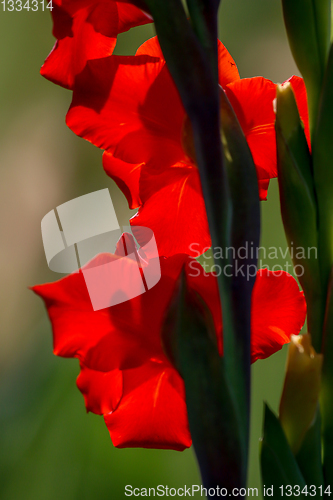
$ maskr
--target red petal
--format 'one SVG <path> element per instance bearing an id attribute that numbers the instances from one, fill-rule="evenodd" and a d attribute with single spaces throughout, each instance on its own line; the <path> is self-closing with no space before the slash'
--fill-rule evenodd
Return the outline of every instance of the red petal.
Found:
<path id="1" fill-rule="evenodd" d="M 165 310 L 169 302 L 186 256 L 180 256 L 161 262 L 162 270 L 162 279 L 155 287 L 141 296 L 119 305 L 100 311 L 92 311 L 87 291 L 83 287 L 82 273 L 76 273 L 63 279 L 56 283 L 34 287 L 34 291 L 41 296 L 45 301 L 53 327 L 56 354 L 79 357 L 81 361 L 81 371 L 77 383 L 84 396 L 87 409 L 99 414 L 103 414 L 114 444 L 119 447 L 136 446 L 182 450 L 191 445 L 187 416 L 183 381 L 164 355 L 161 345 L 159 334 Z M 95 265 L 106 257 L 102 256 L 95 259 L 90 265 Z M 147 353 L 142 357 L 143 349 Z M 92 350 L 94 355 L 90 356 Z"/>
<path id="2" fill-rule="evenodd" d="M 129 205 L 129 208 L 134 209 L 141 205 L 141 201 L 139 193 L 139 180 L 143 163 L 135 164 L 123 162 L 121 159 L 115 157 L 109 152 L 105 151 L 103 155 L 103 166 L 105 171 L 116 183 L 126 197 Z"/>
<path id="3" fill-rule="evenodd" d="M 116 409 L 122 396 L 123 390 L 123 376 L 121 370 L 115 370 L 107 372 L 103 372 L 89 369 L 82 362 L 80 365 L 81 371 L 77 381 L 77 385 L 84 397 L 85 403 L 87 410 L 99 415 L 110 413 Z"/>
<path id="4" fill-rule="evenodd" d="M 88 62 L 86 68 L 77 79 L 72 104 L 67 116 L 67 124 L 76 133 L 103 149 L 107 149 L 124 162 L 135 164 L 151 162 L 161 166 L 173 164 L 184 156 L 180 141 L 184 114 L 180 99 L 164 63 L 148 56 L 135 56 L 129 57 L 107 58 Z"/>
<path id="5" fill-rule="evenodd" d="M 164 355 L 160 343 L 159 334 L 164 314 L 186 256 L 178 256 L 161 262 L 162 268 L 162 278 L 158 285 L 141 296 L 122 304 L 125 308 L 121 310 L 116 305 L 103 311 L 91 312 L 91 305 L 87 306 L 87 291 L 82 288 L 82 275 L 77 273 L 55 283 L 34 287 L 35 292 L 44 298 L 53 325 L 55 344 L 60 344 L 64 350 L 63 355 L 80 357 L 82 370 L 77 384 L 84 395 L 87 409 L 104 415 L 113 443 L 118 447 L 137 446 L 182 450 L 191 444 L 187 418 L 183 381 Z M 252 302 L 252 361 L 266 357 L 280 349 L 283 344 L 289 341 L 290 335 L 298 333 L 304 321 L 306 312 L 304 297 L 295 280 L 286 273 L 274 273 L 263 269 L 257 276 Z M 187 267 L 190 286 L 198 292 L 211 308 L 221 345 L 221 319 L 216 278 L 211 274 L 205 274 L 196 261 L 189 261 Z M 115 356 L 125 360 L 121 374 L 117 366 L 106 367 L 106 360 Z M 89 356 L 81 356 L 89 347 L 96 351 L 91 367 Z M 147 352 L 142 356 L 144 348 Z M 122 365 L 118 358 L 118 366 Z"/>
<path id="6" fill-rule="evenodd" d="M 117 6 L 115 2 L 89 2 L 91 5 L 77 6 L 75 11 L 71 13 L 71 27 L 70 32 L 68 29 L 69 25 L 68 12 L 62 7 L 55 5 L 52 13 L 54 22 L 54 34 L 58 35 L 59 39 L 41 69 L 41 74 L 55 83 L 70 89 L 74 88 L 73 87 L 75 76 L 83 70 L 88 60 L 107 56 L 112 54 L 116 43 L 116 37 L 118 33 L 118 21 Z M 106 34 L 99 31 L 102 27 L 99 20 L 100 19 L 106 20 L 104 25 L 108 26 Z M 96 27 L 94 21 L 99 23 Z M 64 31 L 67 27 L 67 33 Z"/>
<path id="7" fill-rule="evenodd" d="M 154 362 L 150 362 L 139 368 L 123 371 L 124 385 L 123 397 L 117 409 L 104 417 L 114 445 L 121 448 L 126 447 L 139 447 L 173 449 L 181 451 L 191 445 L 191 439 L 188 424 L 187 411 L 185 401 L 184 385 L 182 380 L 175 370 L 167 363 L 161 364 Z"/>
<path id="8" fill-rule="evenodd" d="M 224 45 L 218 40 L 218 56 L 219 78 L 219 84 L 223 87 L 229 83 L 239 79 L 240 78 L 238 70 L 236 64 Z M 135 55 L 148 55 L 160 58 L 164 60 L 164 57 L 159 44 L 157 37 L 153 37 L 140 46 Z"/>
<path id="9" fill-rule="evenodd" d="M 158 359 L 166 359 L 160 343 L 159 332 L 164 314 L 173 292 L 176 280 L 179 275 L 185 256 L 181 256 L 161 262 L 162 279 L 151 289 L 139 296 L 108 308 L 94 311 L 90 299 L 82 273 L 75 273 L 56 282 L 34 287 L 33 290 L 44 299 L 53 328 L 54 346 L 54 354 L 66 357 L 77 357 L 89 368 L 105 372 L 116 369 L 138 367 L 152 357 Z M 97 266 L 113 259 L 119 259 L 123 265 L 122 280 L 119 280 L 119 290 L 125 290 L 130 289 L 134 273 L 132 272 L 133 266 L 137 271 L 137 263 L 127 258 L 120 258 L 106 253 L 95 258 L 88 266 Z"/>
<path id="10" fill-rule="evenodd" d="M 134 26 L 151 22 L 150 18 L 137 8 L 129 4 L 124 4 L 113 1 L 97 1 L 93 0 L 77 1 L 54 2 L 52 14 L 54 24 L 53 33 L 58 40 L 41 69 L 41 74 L 55 83 L 70 89 L 73 88 L 75 76 L 83 70 L 88 60 L 102 58 L 112 54 L 115 46 L 118 33 L 125 31 Z"/>
<path id="11" fill-rule="evenodd" d="M 277 352 L 285 343 L 289 343 L 291 335 L 299 333 L 304 323 L 306 314 L 306 304 L 303 292 L 300 292 L 296 280 L 290 275 L 284 271 L 272 272 L 264 268 L 258 271 L 252 296 L 251 337 L 251 361 L 253 362 L 259 359 L 263 359 Z M 187 266 L 186 271 L 189 283 L 192 289 L 199 293 L 209 307 L 212 313 L 217 334 L 220 354 L 222 350 L 222 324 L 217 282 L 216 277 L 211 273 L 205 273 L 199 264 L 193 261 Z"/>
<path id="12" fill-rule="evenodd" d="M 252 362 L 258 359 L 263 359 L 280 350 L 283 345 L 290 342 L 291 335 L 299 333 L 304 323 L 306 315 L 306 304 L 303 292 L 300 292 L 296 281 L 292 276 L 285 272 L 281 271 L 274 272 L 263 269 L 258 272 L 252 298 L 252 321 L 251 356 Z"/>
<path id="13" fill-rule="evenodd" d="M 139 55 L 148 55 L 154 57 L 161 58 L 164 62 L 164 58 L 157 36 L 154 37 L 150 39 L 149 39 L 141 45 L 138 49 L 136 53 L 137 57 Z"/>
<path id="14" fill-rule="evenodd" d="M 275 128 L 275 115 L 273 107 L 273 101 L 276 96 L 276 85 L 270 81 L 260 77 L 250 78 L 242 79 L 230 84 L 226 88 L 226 92 L 236 114 L 247 140 L 252 153 L 255 164 L 259 170 L 263 173 L 259 178 L 269 179 L 277 176 L 276 153 Z"/>
<path id="15" fill-rule="evenodd" d="M 204 202 L 201 189 L 198 171 L 196 167 L 179 164 L 156 175 L 151 175 L 149 179 L 142 181 L 141 198 L 143 202 L 143 206 L 139 208 L 139 212 L 131 220 L 132 230 L 140 245 L 144 244 L 140 236 L 140 230 L 136 230 L 136 226 L 149 227 L 154 233 L 158 250 L 160 256 L 168 257 L 180 253 L 197 256 L 203 253 L 203 249 L 211 246 L 209 231 Z"/>
<path id="16" fill-rule="evenodd" d="M 219 83 L 224 89 L 227 84 L 240 79 L 239 73 L 236 64 L 224 45 L 218 40 L 218 63 L 219 79 Z"/>
<path id="17" fill-rule="evenodd" d="M 118 33 L 121 33 L 127 31 L 133 27 L 153 22 L 151 16 L 147 14 L 135 6 L 129 3 L 125 2 L 117 2 L 118 12 Z"/>
<path id="18" fill-rule="evenodd" d="M 270 179 L 258 179 L 259 196 L 260 200 L 267 200 L 267 196 Z"/>
<path id="19" fill-rule="evenodd" d="M 224 45 L 217 39 L 218 47 L 218 57 L 219 79 L 219 84 L 224 88 L 227 84 L 240 79 L 239 73 L 236 65 L 233 59 Z M 159 44 L 157 37 L 153 37 L 140 46 L 135 55 L 148 55 L 160 58 L 164 60 L 164 57 Z"/>

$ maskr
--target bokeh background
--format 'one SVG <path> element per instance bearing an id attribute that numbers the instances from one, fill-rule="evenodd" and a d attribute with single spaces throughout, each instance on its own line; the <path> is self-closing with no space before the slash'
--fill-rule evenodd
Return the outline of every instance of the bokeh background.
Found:
<path id="1" fill-rule="evenodd" d="M 48 82 L 39 75 L 39 68 L 53 45 L 52 26 L 49 12 L 4 12 L 0 3 L 0 99 L 1 103 L 0 124 L 0 205 L 1 251 L 0 268 L 1 312 L 0 347 L 0 500 L 102 500 L 124 498 L 124 487 L 128 484 L 138 487 L 152 487 L 160 484 L 175 487 L 201 483 L 192 449 L 182 452 L 136 449 L 118 450 L 113 447 L 102 417 L 86 413 L 82 397 L 74 383 L 79 370 L 77 360 L 65 360 L 52 355 L 51 331 L 42 302 L 27 288 L 35 284 L 56 280 L 59 276 L 48 269 L 44 255 L 39 224 L 44 215 L 58 205 L 75 197 L 106 187 L 110 188 L 120 223 L 126 224 L 130 214 L 124 197 L 102 170 L 100 151 L 76 136 L 66 127 L 64 119 L 71 99 L 71 93 Z M 234 57 L 242 77 L 262 75 L 276 82 L 281 82 L 297 72 L 289 51 L 279 0 L 223 0 L 220 11 L 220 38 Z M 253 367 L 252 426 L 249 487 L 260 487 L 258 458 L 264 399 L 276 410 L 282 385 L 286 349 L 267 360 L 257 362 Z M 274 180 L 270 185 L 268 201 L 262 203 L 262 245 L 286 248 L 279 208 L 277 184 Z M 135 29 L 119 37 L 116 54 L 132 54 L 143 41 L 154 34 L 152 26 Z M 267 262 L 269 266 L 286 263 L 281 259 Z"/>

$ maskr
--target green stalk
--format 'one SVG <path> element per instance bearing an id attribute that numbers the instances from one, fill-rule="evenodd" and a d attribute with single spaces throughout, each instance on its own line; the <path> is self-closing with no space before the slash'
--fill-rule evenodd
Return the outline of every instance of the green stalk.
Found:
<path id="1" fill-rule="evenodd" d="M 184 379 L 190 429 L 202 476 L 204 487 L 208 490 L 218 486 L 226 488 L 230 491 L 235 487 L 241 488 L 244 484 L 243 472 L 242 445 L 238 429 L 238 420 L 228 382 L 226 378 L 224 359 L 219 355 L 215 330 L 212 316 L 208 307 L 199 296 L 187 287 L 185 272 L 181 278 L 179 285 L 172 302 L 162 332 L 162 341 L 166 352 Z M 207 492 L 210 499 L 215 497 Z"/>
<path id="2" fill-rule="evenodd" d="M 313 160 L 314 182 L 318 203 L 318 253 L 322 276 L 323 287 L 326 293 L 330 277 L 331 269 L 333 265 L 333 171 L 332 167 L 333 157 L 332 127 L 333 107 L 333 97 L 332 93 L 333 79 L 333 46 L 332 44 L 330 52 L 323 86 L 319 110 L 316 130 L 313 137 L 313 150 L 312 154 Z"/>
<path id="3" fill-rule="evenodd" d="M 222 250 L 223 256 L 215 259 L 215 263 L 222 271 L 218 276 L 223 322 L 225 380 L 230 394 L 230 401 L 235 416 L 234 425 L 230 431 L 237 434 L 233 437 L 242 444 L 237 484 L 245 485 L 247 472 L 249 425 L 250 376 L 251 295 L 256 273 L 249 276 L 235 276 L 237 262 L 226 257 L 226 247 L 233 247 L 237 250 L 246 244 L 259 245 L 259 230 L 260 226 L 258 189 L 256 172 L 248 146 L 240 126 L 224 93 L 220 93 L 217 70 L 217 0 L 188 0 L 189 9 L 193 16 L 191 28 L 180 0 L 146 0 L 153 17 L 162 50 L 192 125 L 196 155 L 213 247 Z M 200 466 L 206 461 L 199 455 L 204 448 L 204 434 L 195 433 L 194 444 Z M 255 259 L 243 261 L 244 266 L 255 265 Z M 223 273 L 228 264 L 233 269 L 229 275 Z M 206 428 L 203 416 L 201 427 Z M 223 419 L 223 411 L 217 417 Z M 187 392 L 187 401 L 192 399 Z M 191 422 L 191 408 L 188 415 Z M 197 366 L 193 365 L 193 375 Z M 220 113 L 220 96 L 221 100 L 221 118 Z"/>
<path id="4" fill-rule="evenodd" d="M 217 55 L 217 41 L 218 33 L 216 21 L 220 0 L 208 0 L 204 2 L 201 0 L 187 0 L 187 4 L 193 28 L 204 49 L 205 52 L 215 73 L 215 77 L 218 78 Z"/>
<path id="5" fill-rule="evenodd" d="M 324 327 L 323 348 L 324 357 L 322 378 L 321 403 L 322 426 L 324 461 L 324 474 L 326 485 L 333 485 L 333 280 L 331 274 L 331 278 L 328 291 L 326 315 Z"/>

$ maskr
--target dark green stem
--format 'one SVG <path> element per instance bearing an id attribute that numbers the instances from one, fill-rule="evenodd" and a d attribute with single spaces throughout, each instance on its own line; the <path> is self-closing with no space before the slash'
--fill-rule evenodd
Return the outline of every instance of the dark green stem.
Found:
<path id="1" fill-rule="evenodd" d="M 215 77 L 218 78 L 217 51 L 217 39 L 218 35 L 217 22 L 217 16 L 220 0 L 208 0 L 204 2 L 201 0 L 187 0 L 187 3 L 191 19 L 193 28 L 205 51 L 212 67 L 215 73 Z"/>
<path id="2" fill-rule="evenodd" d="M 324 355 L 322 381 L 321 398 L 322 430 L 323 435 L 324 465 L 324 475 L 326 484 L 333 485 L 333 278 L 331 273 L 331 278 L 329 286 L 326 308 L 326 314 L 323 335 L 323 351 Z"/>
<path id="3" fill-rule="evenodd" d="M 185 272 L 171 304 L 162 332 L 162 341 L 166 352 L 184 379 L 190 429 L 202 476 L 204 486 L 207 490 L 208 499 L 220 496 L 217 490 L 217 486 L 229 489 L 244 486 L 244 477 L 242 453 L 242 445 L 238 429 L 238 419 L 226 375 L 224 360 L 219 354 L 213 319 L 208 305 L 187 286 Z"/>
<path id="4" fill-rule="evenodd" d="M 188 21 L 180 0 L 145 0 L 155 21 L 156 29 L 162 51 L 192 125 L 197 160 L 213 248 L 222 249 L 223 257 L 214 259 L 221 271 L 218 275 L 218 281 L 223 319 L 224 358 L 226 379 L 236 422 L 234 438 L 241 443 L 241 454 L 235 485 L 246 485 L 249 426 L 250 361 L 250 322 L 251 294 L 254 278 L 235 277 L 235 264 L 232 259 L 226 259 L 226 248 L 234 246 L 236 250 L 246 242 L 253 241 L 257 246 L 259 235 L 259 202 L 255 169 L 251 158 L 251 166 L 249 170 L 251 182 L 238 171 L 230 176 L 221 141 L 220 94 L 218 83 L 217 60 L 217 11 L 219 3 L 217 0 L 188 0 L 192 26 Z M 210 475 L 209 466 L 203 470 L 204 463 L 211 462 L 205 454 L 201 456 L 202 450 L 208 449 L 204 446 L 205 435 L 197 433 L 193 440 L 205 484 L 213 485 L 217 475 Z M 240 135 L 248 153 L 248 146 L 235 116 L 229 121 L 233 133 L 235 128 Z M 255 208 L 246 206 L 248 186 L 254 187 Z M 247 224 L 254 216 L 255 236 L 248 237 L 247 228 Z M 227 263 L 232 268 L 229 276 L 223 272 Z M 223 419 L 223 410 L 214 417 Z M 204 419 L 200 424 L 202 429 L 206 428 Z M 201 390 L 199 386 L 195 389 L 192 385 L 192 390 Z M 191 422 L 191 407 L 188 415 Z M 245 170 L 249 164 L 244 163 Z"/>

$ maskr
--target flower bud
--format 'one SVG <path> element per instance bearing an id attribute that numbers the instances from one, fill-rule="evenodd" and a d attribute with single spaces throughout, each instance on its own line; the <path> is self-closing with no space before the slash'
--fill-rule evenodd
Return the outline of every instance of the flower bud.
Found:
<path id="1" fill-rule="evenodd" d="M 299 248 L 308 249 L 307 255 L 296 252 L 292 254 L 294 267 L 304 272 L 298 272 L 299 280 L 304 292 L 308 307 L 308 322 L 314 347 L 319 351 L 321 344 L 322 325 L 324 316 L 323 306 L 324 302 L 321 298 L 322 288 L 320 270 L 317 256 L 318 238 L 317 222 L 318 218 L 317 207 L 312 170 L 312 163 L 305 133 L 299 114 L 292 83 L 286 83 L 277 87 L 276 113 L 276 125 L 277 163 L 281 212 L 287 239 L 290 248 L 294 245 Z M 311 247 L 315 252 L 308 252 Z"/>
<path id="2" fill-rule="evenodd" d="M 315 417 L 317 407 L 320 388 L 323 357 L 322 354 L 317 354 L 313 348 L 311 342 L 311 337 L 308 333 L 304 335 L 292 335 L 288 353 L 286 374 L 284 386 L 280 403 L 280 411 L 279 418 L 284 431 L 290 446 L 294 454 L 298 452 L 301 446 L 303 440 Z"/>

